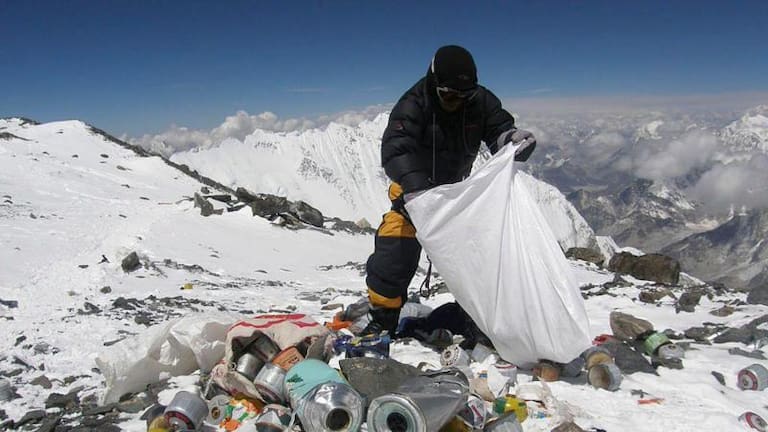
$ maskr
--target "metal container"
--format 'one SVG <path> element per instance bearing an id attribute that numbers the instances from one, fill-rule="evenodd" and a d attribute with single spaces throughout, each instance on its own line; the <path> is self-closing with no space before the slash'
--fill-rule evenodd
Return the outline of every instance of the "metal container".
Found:
<path id="1" fill-rule="evenodd" d="M 354 432 L 359 430 L 364 418 L 364 398 L 347 383 L 337 382 L 327 382 L 317 386 L 299 400 L 295 406 L 296 413 L 305 432 L 323 432 L 327 431 L 338 432 Z"/>
<path id="2" fill-rule="evenodd" d="M 229 395 L 217 395 L 208 401 L 208 413 L 205 422 L 211 425 L 218 427 L 222 421 L 226 420 L 226 410 L 231 398 Z"/>
<path id="3" fill-rule="evenodd" d="M 654 355 L 659 348 L 664 345 L 672 343 L 669 339 L 664 333 L 654 332 L 647 336 L 643 341 L 643 348 L 646 354 L 650 355 Z"/>
<path id="4" fill-rule="evenodd" d="M 399 387 L 394 393 L 382 395 L 371 401 L 367 416 L 368 430 L 376 432 L 426 432 L 437 431 L 453 419 L 462 408 L 467 404 L 469 393 L 469 386 L 466 378 L 463 374 L 454 375 L 418 376 L 410 379 Z"/>
<path id="5" fill-rule="evenodd" d="M 747 390 L 762 391 L 768 387 L 768 369 L 759 364 L 755 363 L 743 369 L 738 372 L 738 387 L 743 390 Z"/>
<path id="6" fill-rule="evenodd" d="M 613 356 L 609 350 L 601 346 L 593 346 L 586 350 L 582 355 L 585 360 L 585 368 L 588 370 L 597 364 L 612 363 L 614 362 Z"/>
<path id="7" fill-rule="evenodd" d="M 509 412 L 488 423 L 483 430 L 486 432 L 523 432 L 523 429 L 515 413 L 516 412 Z"/>
<path id="8" fill-rule="evenodd" d="M 283 403 L 286 399 L 286 394 L 284 384 L 286 373 L 282 368 L 272 363 L 266 363 L 261 369 L 253 381 L 254 385 L 267 403 Z"/>
<path id="9" fill-rule="evenodd" d="M 604 363 L 595 365 L 588 370 L 588 381 L 592 386 L 610 391 L 614 391 L 618 390 L 623 379 L 620 369 L 614 363 Z"/>
<path id="10" fill-rule="evenodd" d="M 762 417 L 757 414 L 753 412 L 745 412 L 739 417 L 739 421 L 743 424 L 755 430 L 762 432 L 768 432 L 768 424 Z"/>
<path id="11" fill-rule="evenodd" d="M 170 425 L 179 430 L 189 429 L 196 430 L 202 425 L 203 421 L 208 415 L 208 406 L 204 400 L 196 394 L 185 391 L 178 391 L 165 410 L 164 415 Z"/>
<path id="12" fill-rule="evenodd" d="M 0 401 L 8 401 L 13 398 L 15 393 L 10 381 L 4 378 L 0 378 Z"/>
<path id="13" fill-rule="evenodd" d="M 513 364 L 503 360 L 499 360 L 494 364 L 494 368 L 496 369 L 498 373 L 507 379 L 507 384 L 511 385 L 515 385 L 517 382 L 517 378 L 518 368 Z"/>
<path id="14" fill-rule="evenodd" d="M 440 362 L 443 367 L 455 367 L 468 366 L 471 361 L 469 354 L 456 343 L 445 348 L 441 354 L 440 358 Z"/>
<path id="15" fill-rule="evenodd" d="M 254 380 L 259 372 L 265 364 L 264 360 L 263 360 L 256 355 L 248 352 L 246 352 L 239 357 L 236 364 L 235 370 L 250 381 Z"/>
<path id="16" fill-rule="evenodd" d="M 276 365 L 287 371 L 293 366 L 304 359 L 302 355 L 296 347 L 289 347 L 276 355 L 272 362 Z"/>
<path id="17" fill-rule="evenodd" d="M 260 414 L 255 418 L 255 428 L 257 432 L 282 432 L 291 427 L 293 418 L 292 413 L 290 408 L 280 405 L 274 404 L 270 404 L 265 406 Z"/>
<path id="18" fill-rule="evenodd" d="M 675 359 L 681 359 L 685 357 L 685 352 L 683 348 L 679 345 L 673 343 L 669 343 L 659 347 L 657 351 L 657 355 L 662 359 L 666 360 Z"/>
<path id="19" fill-rule="evenodd" d="M 248 346 L 248 351 L 258 356 L 265 362 L 271 362 L 276 355 L 280 352 L 280 348 L 268 337 L 265 335 L 261 335 Z"/>
<path id="20" fill-rule="evenodd" d="M 145 420 L 148 428 L 153 422 L 153 421 L 159 417 L 164 417 L 164 413 L 167 406 L 156 403 L 151 406 L 144 411 L 140 418 Z"/>

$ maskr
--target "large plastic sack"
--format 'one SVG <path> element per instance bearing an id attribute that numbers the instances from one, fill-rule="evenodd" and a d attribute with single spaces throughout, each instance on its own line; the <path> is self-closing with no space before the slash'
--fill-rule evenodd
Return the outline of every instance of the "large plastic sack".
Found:
<path id="1" fill-rule="evenodd" d="M 436 187 L 408 201 L 405 207 L 417 231 L 416 236 L 455 298 L 492 342 L 502 358 L 519 365 L 529 365 L 542 359 L 568 363 L 590 346 L 589 325 L 584 303 L 567 261 L 548 223 L 525 184 L 519 178 L 514 160 L 515 146 L 506 146 L 471 176 L 462 182 Z"/>
<path id="2" fill-rule="evenodd" d="M 151 327 L 144 333 L 109 347 L 96 358 L 97 365 L 105 378 L 107 388 L 101 403 L 110 403 L 118 401 L 123 394 L 137 392 L 145 389 L 147 385 L 173 376 L 186 375 L 200 369 L 207 373 L 223 358 L 225 351 L 225 340 L 229 327 L 237 320 L 236 316 L 223 313 L 202 313 L 188 316 Z"/>

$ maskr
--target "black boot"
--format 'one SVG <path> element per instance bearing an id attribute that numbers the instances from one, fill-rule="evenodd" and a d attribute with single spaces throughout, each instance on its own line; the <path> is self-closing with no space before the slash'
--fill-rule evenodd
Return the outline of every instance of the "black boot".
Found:
<path id="1" fill-rule="evenodd" d="M 367 326 L 360 332 L 360 336 L 372 334 L 380 334 L 386 331 L 391 337 L 395 337 L 395 332 L 399 322 L 400 308 L 371 308 L 369 312 L 371 319 Z"/>

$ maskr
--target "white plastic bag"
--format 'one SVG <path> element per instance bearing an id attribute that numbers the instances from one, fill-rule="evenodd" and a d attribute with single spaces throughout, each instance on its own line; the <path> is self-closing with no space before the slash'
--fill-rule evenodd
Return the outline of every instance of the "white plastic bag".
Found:
<path id="1" fill-rule="evenodd" d="M 436 187 L 407 202 L 406 208 L 417 230 L 416 236 L 456 299 L 493 343 L 503 359 L 522 366 L 544 359 L 565 363 L 574 359 L 590 346 L 589 325 L 584 303 L 567 261 L 546 219 L 523 182 L 517 178 L 513 146 L 506 146 L 484 166 L 462 182 Z"/>

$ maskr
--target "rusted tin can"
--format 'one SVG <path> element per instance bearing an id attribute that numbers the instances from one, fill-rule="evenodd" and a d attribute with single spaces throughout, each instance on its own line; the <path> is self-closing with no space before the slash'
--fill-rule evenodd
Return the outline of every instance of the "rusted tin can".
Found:
<path id="1" fill-rule="evenodd" d="M 738 385 L 740 389 L 745 390 L 762 391 L 768 387 L 768 369 L 759 364 L 755 363 L 743 369 L 738 372 Z"/>
<path id="2" fill-rule="evenodd" d="M 745 412 L 739 417 L 739 421 L 743 424 L 757 431 L 762 432 L 768 432 L 768 424 L 762 417 L 757 414 L 753 412 Z"/>
<path id="3" fill-rule="evenodd" d="M 258 373 L 265 364 L 263 360 L 256 355 L 248 352 L 246 352 L 239 357 L 236 364 L 235 370 L 250 381 L 254 380 Z"/>
<path id="4" fill-rule="evenodd" d="M 259 357 L 265 362 L 271 362 L 280 351 L 280 349 L 270 338 L 265 335 L 262 335 L 249 345 L 248 350 Z"/>
<path id="5" fill-rule="evenodd" d="M 272 363 L 267 363 L 259 372 L 253 382 L 255 386 L 267 403 L 279 404 L 285 402 L 286 396 L 284 385 L 284 380 L 287 372 L 280 367 Z"/>
<path id="6" fill-rule="evenodd" d="M 588 370 L 594 366 L 598 364 L 613 363 L 614 360 L 609 350 L 601 346 L 593 346 L 586 350 L 582 355 L 585 361 L 585 369 Z"/>
<path id="7" fill-rule="evenodd" d="M 208 415 L 208 406 L 204 400 L 196 394 L 185 391 L 178 391 L 165 410 L 164 415 L 166 419 L 172 426 L 178 430 L 182 430 L 187 429 L 196 430 L 201 427 L 204 420 Z"/>
<path id="8" fill-rule="evenodd" d="M 618 390 L 623 379 L 620 369 L 614 363 L 601 363 L 590 368 L 588 372 L 588 381 L 592 386 L 610 391 L 614 391 Z"/>

